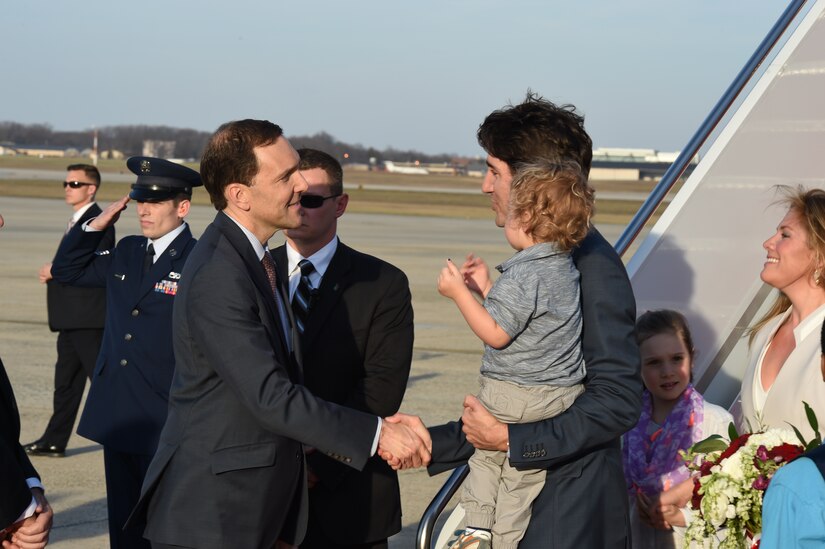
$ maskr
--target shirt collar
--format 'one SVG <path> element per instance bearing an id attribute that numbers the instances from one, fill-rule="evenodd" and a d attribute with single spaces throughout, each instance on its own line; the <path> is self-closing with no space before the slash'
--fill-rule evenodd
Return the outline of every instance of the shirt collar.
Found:
<path id="1" fill-rule="evenodd" d="M 503 272 L 515 265 L 524 262 L 545 258 L 550 256 L 564 254 L 554 242 L 541 242 L 519 251 L 504 262 L 496 267 L 499 272 Z"/>
<path id="2" fill-rule="evenodd" d="M 825 318 L 825 304 L 823 304 L 804 319 L 795 327 L 793 331 L 796 345 L 799 345 L 801 341 L 805 339 L 814 330 L 820 330 Z"/>
<path id="3" fill-rule="evenodd" d="M 79 209 L 73 212 L 72 219 L 71 217 L 73 223 L 77 223 L 83 215 L 91 206 L 96 203 L 93 201 Z"/>
<path id="4" fill-rule="evenodd" d="M 303 259 L 308 259 L 312 264 L 319 277 L 323 277 L 337 249 L 338 239 L 337 234 L 332 240 L 316 252 L 310 256 L 305 258 L 298 253 L 287 240 L 286 248 L 288 263 L 287 273 L 291 276 L 298 268 L 298 263 Z"/>
<path id="5" fill-rule="evenodd" d="M 254 250 L 259 261 L 262 260 L 266 249 L 262 243 L 258 240 L 256 236 L 252 233 L 245 227 L 231 216 L 224 210 L 224 214 L 238 226 L 242 231 L 249 241 Z"/>
<path id="6" fill-rule="evenodd" d="M 147 246 L 150 242 L 154 247 L 154 259 L 160 257 L 169 246 L 186 228 L 187 225 L 184 221 L 180 226 L 159 238 L 157 239 L 148 239 Z"/>

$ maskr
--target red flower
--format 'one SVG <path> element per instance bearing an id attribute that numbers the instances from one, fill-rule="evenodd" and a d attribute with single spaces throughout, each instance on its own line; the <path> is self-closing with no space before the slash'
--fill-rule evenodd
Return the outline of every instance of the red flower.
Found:
<path id="1" fill-rule="evenodd" d="M 747 433 L 738 437 L 738 438 L 731 442 L 730 446 L 724 451 L 723 451 L 719 457 L 716 461 L 717 464 L 728 457 L 732 455 L 739 449 L 746 444 L 752 433 Z"/>
<path id="2" fill-rule="evenodd" d="M 700 483 L 697 476 L 693 480 L 694 485 L 693 488 L 692 499 L 691 501 L 693 509 L 700 509 L 700 503 L 703 497 L 704 496 L 699 494 Z"/>
<path id="3" fill-rule="evenodd" d="M 786 463 L 794 459 L 803 453 L 804 450 L 799 446 L 786 443 L 780 445 L 775 447 L 768 451 L 768 457 L 778 463 L 784 462 Z"/>
<path id="4" fill-rule="evenodd" d="M 752 487 L 757 490 L 764 491 L 768 488 L 768 480 L 765 476 L 761 475 L 754 480 Z"/>

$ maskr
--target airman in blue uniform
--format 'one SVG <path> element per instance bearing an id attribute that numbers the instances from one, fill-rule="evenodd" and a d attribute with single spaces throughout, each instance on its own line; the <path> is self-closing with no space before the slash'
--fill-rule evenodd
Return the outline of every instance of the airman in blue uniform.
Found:
<path id="1" fill-rule="evenodd" d="M 193 188 L 202 184 L 198 172 L 160 158 L 131 157 L 126 166 L 138 176 L 129 195 L 113 203 L 97 217 L 73 228 L 61 243 L 52 267 L 52 275 L 56 281 L 81 286 L 106 288 L 107 305 L 104 338 L 77 434 L 103 444 L 107 490 L 110 542 L 112 549 L 149 548 L 149 543 L 137 534 L 123 531 L 123 526 L 138 498 L 146 470 L 157 447 L 159 435 L 167 415 L 168 397 L 174 366 L 172 339 L 172 307 L 185 261 L 196 242 L 184 220 L 188 212 Z M 142 235 L 124 237 L 112 250 L 96 251 L 105 229 L 115 223 L 131 199 L 135 202 Z"/>

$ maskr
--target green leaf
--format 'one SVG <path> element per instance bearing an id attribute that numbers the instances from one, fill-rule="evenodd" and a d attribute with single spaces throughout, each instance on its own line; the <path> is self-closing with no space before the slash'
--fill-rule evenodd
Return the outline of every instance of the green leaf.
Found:
<path id="1" fill-rule="evenodd" d="M 730 445 L 719 435 L 714 434 L 707 438 L 694 444 L 689 450 L 693 453 L 709 453 L 719 451 L 723 451 Z"/>
<path id="2" fill-rule="evenodd" d="M 728 427 L 728 434 L 730 441 L 734 441 L 735 440 L 740 436 L 733 422 L 731 422 Z"/>
<path id="3" fill-rule="evenodd" d="M 803 447 L 806 448 L 808 447 L 808 443 L 804 438 L 798 428 L 788 422 L 785 423 L 788 423 L 793 430 L 800 442 Z"/>
<path id="4" fill-rule="evenodd" d="M 815 434 L 815 439 L 821 443 L 821 437 L 819 433 L 818 425 L 818 421 L 816 415 L 814 411 L 807 402 L 803 401 L 805 411 L 809 424 L 814 432 Z"/>

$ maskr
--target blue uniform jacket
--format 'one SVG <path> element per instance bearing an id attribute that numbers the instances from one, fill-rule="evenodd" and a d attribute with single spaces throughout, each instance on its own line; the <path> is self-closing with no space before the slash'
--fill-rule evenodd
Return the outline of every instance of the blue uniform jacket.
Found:
<path id="1" fill-rule="evenodd" d="M 52 269 L 52 276 L 60 282 L 89 287 L 106 287 L 107 307 L 103 342 L 97 362 L 90 390 L 77 433 L 119 452 L 151 455 L 155 452 L 160 432 L 166 420 L 170 385 L 174 368 L 174 357 L 172 345 L 172 308 L 179 278 L 187 257 L 196 242 L 187 226 L 157 260 L 144 277 L 142 271 L 147 239 L 142 236 L 126 236 L 111 250 L 99 252 L 95 251 L 103 232 L 85 232 L 77 225 L 64 239 L 59 248 Z"/>

